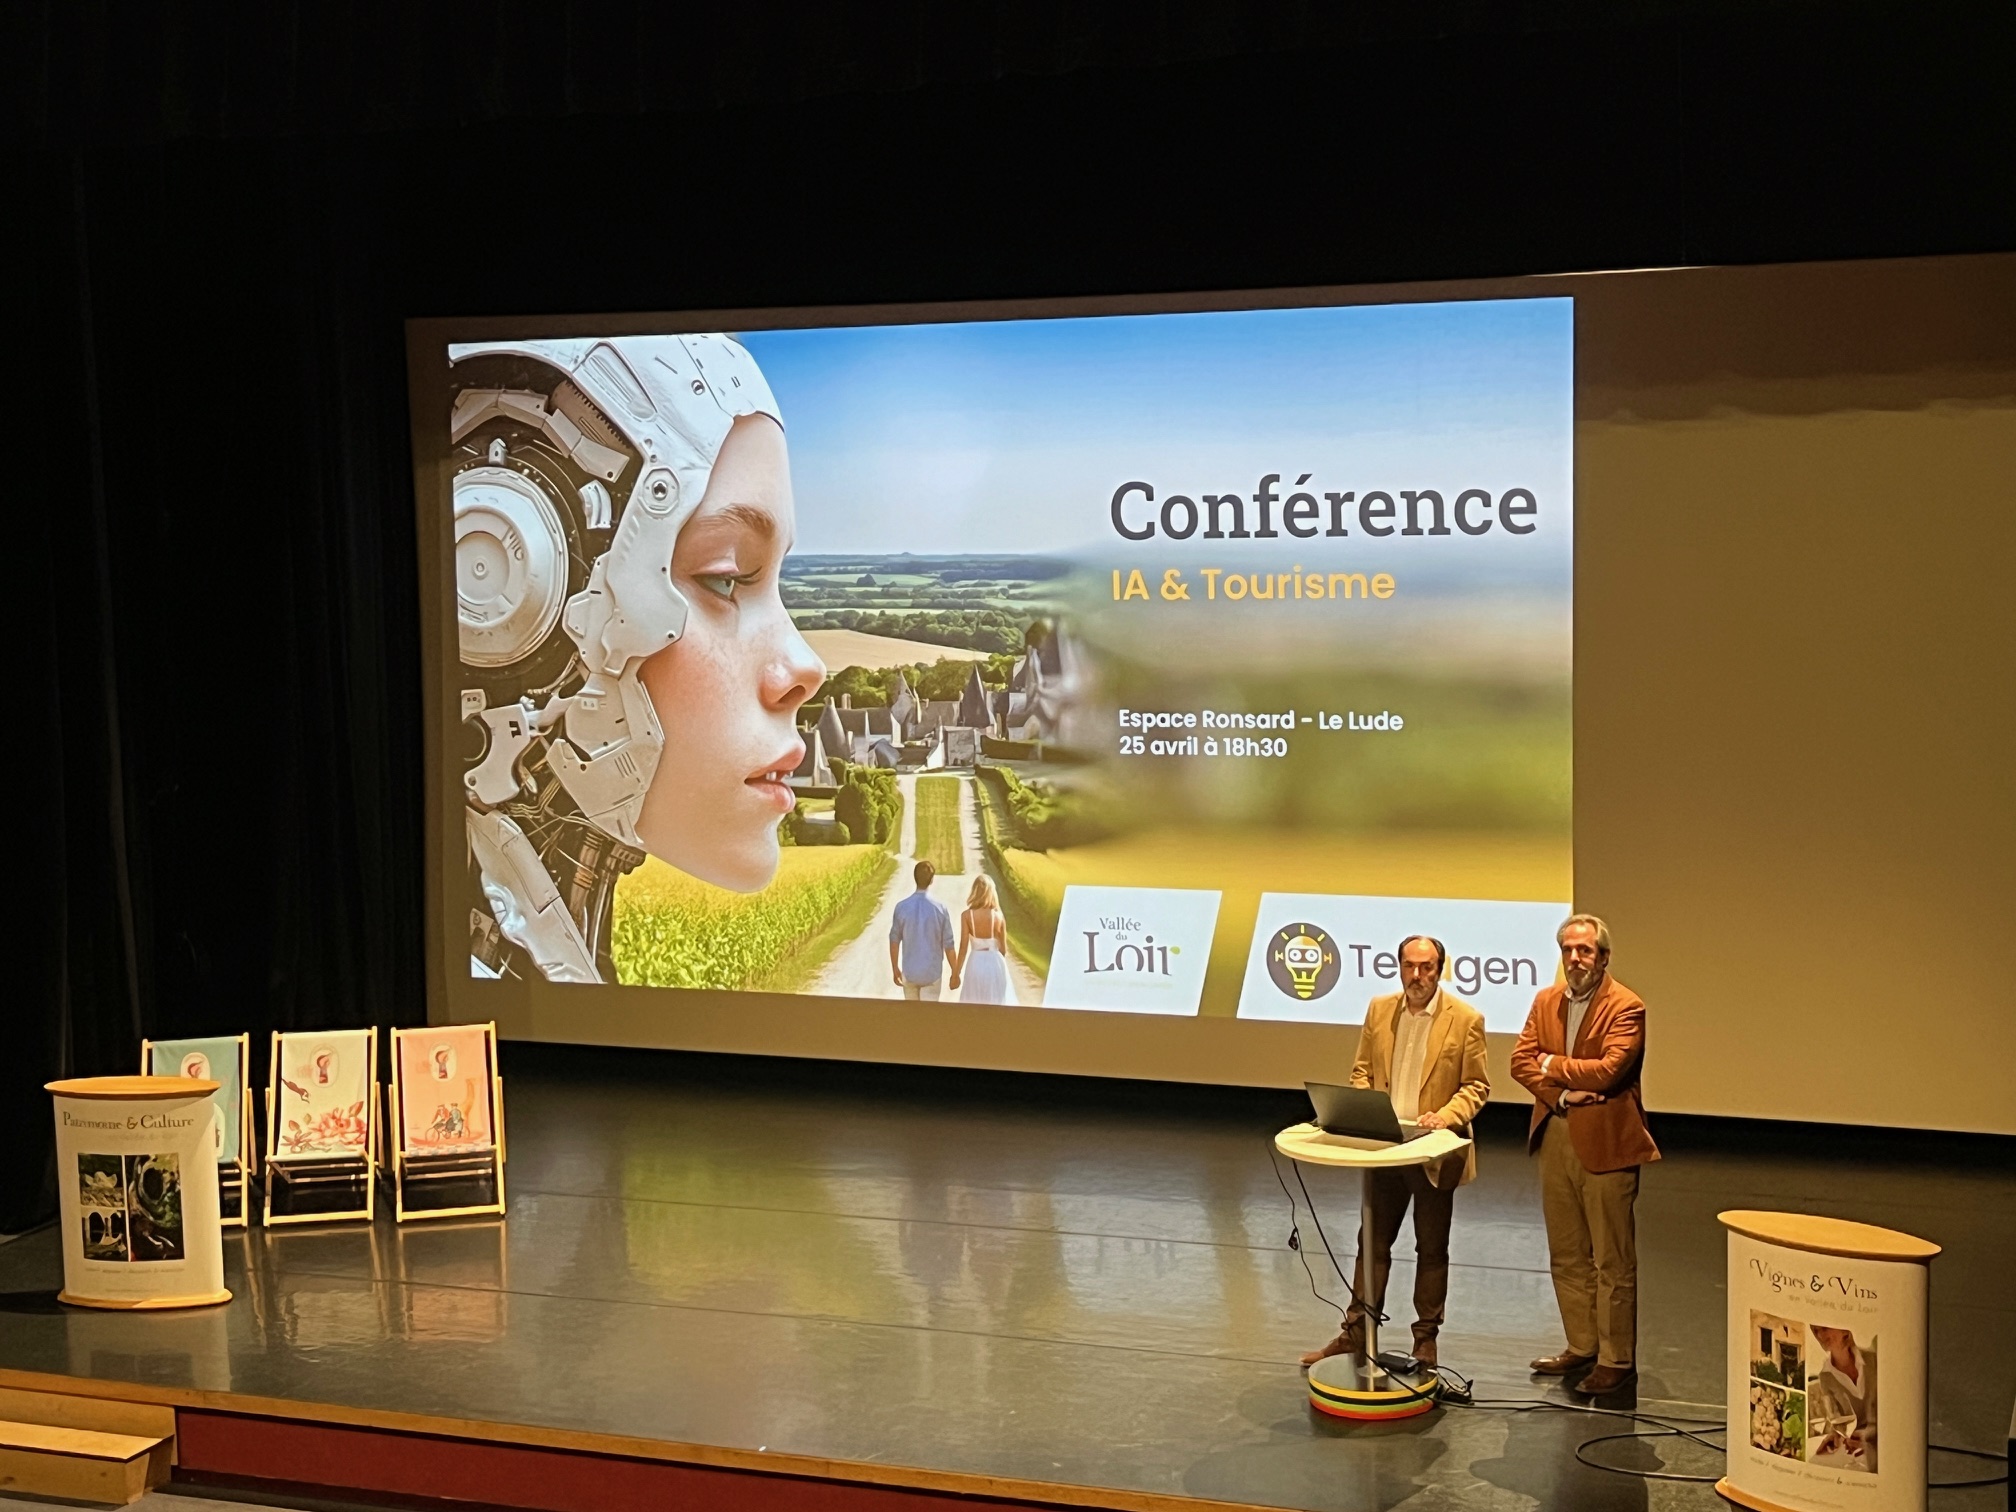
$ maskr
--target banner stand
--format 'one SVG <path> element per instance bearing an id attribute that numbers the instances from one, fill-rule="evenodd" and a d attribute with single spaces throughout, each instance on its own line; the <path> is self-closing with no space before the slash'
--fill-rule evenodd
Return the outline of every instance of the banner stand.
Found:
<path id="1" fill-rule="evenodd" d="M 1728 1444 L 1725 1474 L 1715 1487 L 1724 1500 L 1760 1512 L 1924 1512 L 1927 1492 L 1927 1333 L 1929 1266 L 1940 1246 L 1915 1236 L 1850 1221 L 1803 1214 L 1732 1209 L 1718 1215 L 1728 1232 Z"/>
<path id="2" fill-rule="evenodd" d="M 46 1085 L 54 1104 L 64 1281 L 58 1300 L 71 1305 L 107 1309 L 157 1309 L 211 1306 L 231 1300 L 224 1284 L 214 1080 L 177 1077 L 112 1076 L 55 1081 Z"/>

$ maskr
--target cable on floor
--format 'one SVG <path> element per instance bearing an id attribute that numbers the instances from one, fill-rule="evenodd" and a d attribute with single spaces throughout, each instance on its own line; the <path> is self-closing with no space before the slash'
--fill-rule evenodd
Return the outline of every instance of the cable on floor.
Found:
<path id="1" fill-rule="evenodd" d="M 1451 1405 L 1509 1411 L 1549 1410 L 1611 1417 L 1652 1425 L 1652 1431 L 1609 1434 L 1581 1441 L 1573 1452 L 1578 1462 L 1594 1470 L 1646 1479 L 1711 1484 L 1722 1478 L 1715 1475 L 1692 1475 L 1675 1472 L 1641 1470 L 1602 1463 L 1584 1453 L 1595 1445 L 1630 1439 L 1646 1439 L 1673 1436 L 1684 1438 L 1716 1453 L 1726 1453 L 1726 1445 L 1711 1441 L 1707 1435 L 1727 1433 L 1723 1420 L 1685 1419 L 1541 1399 L 1476 1399 L 1472 1395 L 1468 1401 L 1454 1401 Z M 1927 1480 L 1928 1490 L 1962 1489 L 2001 1484 L 2009 1480 L 2006 1470 L 2001 1476 L 1949 1481 Z M 1928 1444 L 1931 1450 L 2007 1464 L 2007 1454 L 1948 1445 Z M 1466 1396 L 1474 1384 L 1458 1373 L 1438 1368 L 1437 1375 L 1458 1380 Z"/>

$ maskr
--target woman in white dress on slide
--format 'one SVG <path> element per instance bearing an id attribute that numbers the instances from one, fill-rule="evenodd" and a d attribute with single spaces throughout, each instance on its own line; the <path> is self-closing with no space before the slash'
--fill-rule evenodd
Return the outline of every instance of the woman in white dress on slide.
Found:
<path id="1" fill-rule="evenodd" d="M 983 874 L 974 879 L 961 920 L 961 938 L 957 960 L 957 975 L 960 980 L 960 1001 L 966 1003 L 1015 1004 L 1015 999 L 1006 964 L 1007 939 L 1004 920 L 992 881 Z"/>

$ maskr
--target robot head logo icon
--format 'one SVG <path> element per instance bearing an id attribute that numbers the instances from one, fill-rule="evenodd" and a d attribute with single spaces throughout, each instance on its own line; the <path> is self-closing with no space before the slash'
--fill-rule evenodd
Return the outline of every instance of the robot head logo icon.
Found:
<path id="1" fill-rule="evenodd" d="M 1268 946 L 1267 963 L 1270 978 L 1283 994 L 1305 1001 L 1324 997 L 1334 988 L 1341 974 L 1341 968 L 1334 942 L 1328 933 L 1316 925 L 1301 921 L 1289 923 L 1276 931 Z"/>

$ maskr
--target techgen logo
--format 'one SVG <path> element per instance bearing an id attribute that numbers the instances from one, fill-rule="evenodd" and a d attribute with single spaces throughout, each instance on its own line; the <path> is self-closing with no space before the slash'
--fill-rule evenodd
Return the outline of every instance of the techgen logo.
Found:
<path id="1" fill-rule="evenodd" d="M 1400 991 L 1398 951 L 1403 940 L 1418 934 L 1448 942 L 1445 987 L 1484 1013 L 1489 1030 L 1517 1033 L 1539 988 L 1554 978 L 1554 931 L 1573 909 L 1565 902 L 1263 893 L 1249 947 L 1238 1012 L 1241 1018 L 1339 1024 L 1361 1023 L 1369 1000 Z"/>
<path id="2" fill-rule="evenodd" d="M 1321 926 L 1297 920 L 1276 930 L 1267 947 L 1267 970 L 1272 981 L 1282 993 L 1304 1001 L 1325 997 L 1336 985 L 1341 975 L 1341 966 L 1335 942 Z"/>
<path id="3" fill-rule="evenodd" d="M 1065 893 L 1043 1006 L 1168 1014 L 1193 1014 L 1198 1010 L 1221 895 L 1216 891 L 1070 886 Z"/>

